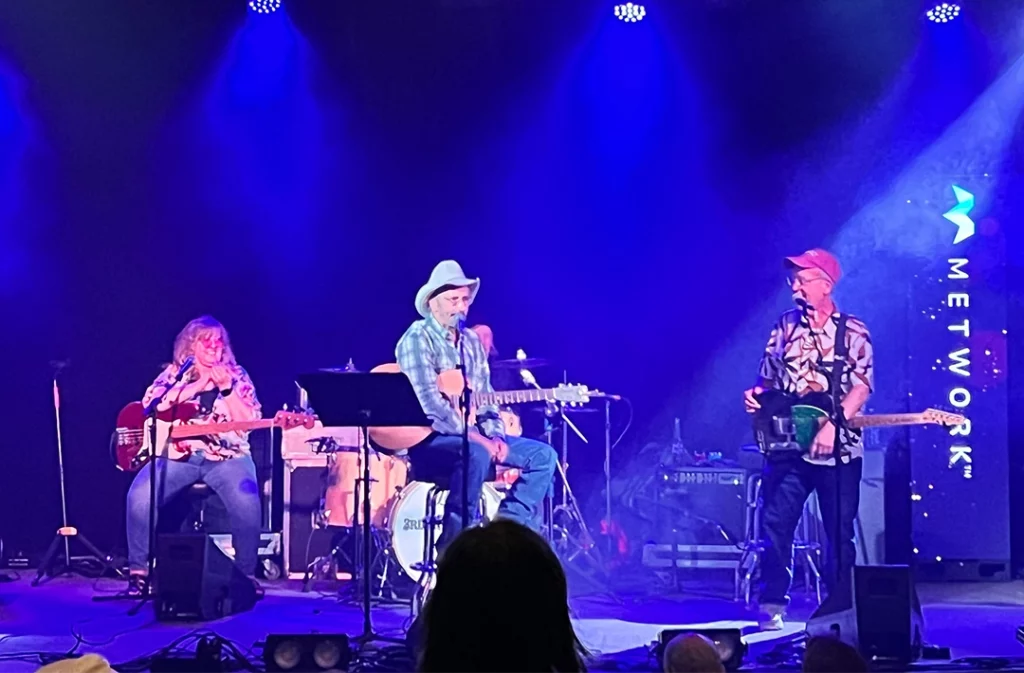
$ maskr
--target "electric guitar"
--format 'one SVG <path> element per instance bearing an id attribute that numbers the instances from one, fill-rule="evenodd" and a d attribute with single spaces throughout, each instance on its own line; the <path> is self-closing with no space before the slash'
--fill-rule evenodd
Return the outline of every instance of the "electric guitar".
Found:
<path id="1" fill-rule="evenodd" d="M 297 427 L 313 428 L 316 420 L 313 415 L 280 411 L 271 419 L 205 424 L 185 424 L 198 416 L 198 405 L 191 403 L 182 403 L 156 414 L 156 446 L 160 448 L 155 452 L 162 456 L 169 441 L 233 432 L 244 432 L 264 428 L 279 427 L 286 429 Z M 145 415 L 145 410 L 141 402 L 132 402 L 123 408 L 118 415 L 112 445 L 113 460 L 118 469 L 125 471 L 138 471 L 153 454 L 151 443 L 151 431 L 152 419 Z"/>
<path id="2" fill-rule="evenodd" d="M 828 421 L 832 408 L 832 399 L 829 393 L 814 393 L 798 396 L 775 390 L 766 390 L 755 397 L 762 406 L 753 416 L 755 440 L 764 454 L 797 453 L 808 452 L 820 427 Z M 966 419 L 962 415 L 935 409 L 928 409 L 922 412 L 855 416 L 845 422 L 847 426 L 856 430 L 873 427 L 934 424 L 945 426 L 956 426 L 964 423 Z"/>
<path id="3" fill-rule="evenodd" d="M 471 398 L 470 421 L 471 426 L 475 424 L 475 409 L 485 405 L 493 405 L 497 406 L 531 402 L 559 402 L 571 404 L 582 404 L 588 402 L 592 393 L 597 395 L 597 391 L 590 391 L 587 386 L 562 384 L 555 388 L 489 392 L 491 393 L 473 393 Z M 413 427 L 369 427 L 369 438 L 377 448 L 392 452 L 406 450 L 415 446 L 431 435 L 433 431 L 429 428 Z M 438 375 L 437 380 L 439 389 L 460 416 L 463 412 L 459 400 L 464 388 L 463 373 L 458 370 L 447 370 Z M 373 368 L 372 373 L 401 373 L 398 364 L 390 363 Z"/>

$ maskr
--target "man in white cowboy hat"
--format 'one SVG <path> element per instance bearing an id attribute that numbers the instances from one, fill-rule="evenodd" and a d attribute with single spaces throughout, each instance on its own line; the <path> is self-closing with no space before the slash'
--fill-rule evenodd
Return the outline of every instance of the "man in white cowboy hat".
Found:
<path id="1" fill-rule="evenodd" d="M 463 469 L 468 473 L 468 495 L 471 508 L 475 513 L 493 462 L 515 468 L 521 473 L 500 505 L 499 515 L 536 528 L 540 507 L 551 486 L 557 459 L 555 451 L 543 442 L 521 437 L 507 437 L 497 408 L 489 404 L 476 408 L 476 426 L 469 429 L 470 451 L 469 466 L 463 466 L 463 418 L 439 390 L 437 378 L 441 372 L 456 369 L 465 355 L 465 372 L 472 392 L 492 392 L 486 351 L 478 334 L 462 327 L 469 309 L 479 290 L 480 280 L 467 278 L 458 262 L 447 260 L 438 264 L 416 296 L 416 309 L 423 318 L 413 323 L 399 341 L 396 351 L 397 363 L 412 383 L 423 409 L 432 422 L 434 433 L 408 452 L 418 479 L 437 482 L 441 476 L 450 486 L 438 548 L 444 548 L 462 528 L 461 511 Z"/>

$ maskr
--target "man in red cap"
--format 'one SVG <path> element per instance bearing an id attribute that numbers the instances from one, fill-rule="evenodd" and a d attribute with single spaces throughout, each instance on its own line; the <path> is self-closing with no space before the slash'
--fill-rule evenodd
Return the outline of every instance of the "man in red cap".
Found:
<path id="1" fill-rule="evenodd" d="M 864 450 L 859 433 L 850 433 L 842 448 L 841 484 L 837 486 L 833 454 L 837 432 L 832 423 L 825 423 L 818 432 L 807 456 L 768 456 L 762 478 L 763 510 L 762 525 L 767 545 L 761 560 L 760 606 L 766 617 L 761 627 L 781 630 L 791 582 L 793 538 L 809 493 L 816 491 L 828 542 L 826 582 L 830 600 L 839 605 L 850 601 L 852 569 L 855 563 L 854 522 L 857 515 Z M 845 419 L 857 415 L 873 390 L 873 351 L 869 331 L 860 319 L 840 313 L 831 295 L 842 274 L 838 260 L 826 250 L 812 249 L 800 255 L 786 258 L 787 280 L 797 307 L 784 313 L 773 329 L 759 367 L 758 382 L 743 394 L 746 411 L 754 414 L 761 406 L 756 396 L 770 388 L 798 397 L 815 392 L 831 392 L 829 375 L 835 360 L 840 321 L 845 321 L 845 356 L 840 388 L 841 404 Z M 836 507 L 841 521 L 840 539 L 835 538 Z"/>

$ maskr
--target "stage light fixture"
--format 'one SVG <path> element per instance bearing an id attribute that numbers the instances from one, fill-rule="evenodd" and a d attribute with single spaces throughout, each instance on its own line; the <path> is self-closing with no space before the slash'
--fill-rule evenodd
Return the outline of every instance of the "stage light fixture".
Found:
<path id="1" fill-rule="evenodd" d="M 632 23 L 640 21 L 645 17 L 646 13 L 644 5 L 630 3 L 616 5 L 614 9 L 616 17 L 623 21 Z"/>
<path id="2" fill-rule="evenodd" d="M 248 3 L 249 9 L 254 12 L 261 14 L 268 14 L 277 11 L 281 6 L 281 0 L 249 0 Z"/>
<path id="3" fill-rule="evenodd" d="M 936 23 L 947 23 L 957 18 L 961 11 L 960 4 L 944 2 L 934 6 L 925 13 L 929 20 Z"/>
<path id="4" fill-rule="evenodd" d="M 705 636 L 716 646 L 723 666 L 727 671 L 736 671 L 741 667 L 747 652 L 747 645 L 742 640 L 742 634 L 740 629 L 683 629 L 667 629 L 660 632 L 655 647 L 659 669 L 664 670 L 663 657 L 665 648 L 676 636 L 686 634 L 695 634 Z"/>
<path id="5" fill-rule="evenodd" d="M 274 634 L 267 637 L 263 649 L 263 658 L 267 671 L 304 673 L 320 671 L 347 671 L 351 656 L 349 640 L 346 635 L 312 634 L 288 635 Z"/>

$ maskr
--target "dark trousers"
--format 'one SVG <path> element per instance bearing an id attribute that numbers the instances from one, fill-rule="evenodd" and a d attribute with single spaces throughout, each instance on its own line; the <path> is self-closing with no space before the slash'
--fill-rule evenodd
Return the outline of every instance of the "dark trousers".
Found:
<path id="1" fill-rule="evenodd" d="M 794 535 L 806 501 L 812 491 L 817 493 L 826 538 L 824 578 L 830 601 L 847 602 L 852 598 L 852 570 L 856 562 L 854 522 L 858 513 L 863 459 L 855 459 L 840 467 L 841 482 L 838 498 L 835 467 L 808 463 L 800 458 L 779 458 L 766 462 L 762 478 L 762 495 L 764 506 L 762 517 L 762 530 L 766 548 L 761 560 L 760 604 L 765 605 L 788 605 L 792 576 Z M 836 508 L 841 518 L 839 540 L 835 539 Z"/>
<path id="2" fill-rule="evenodd" d="M 558 459 L 553 447 L 538 441 L 522 437 L 507 437 L 508 457 L 501 464 L 520 469 L 520 475 L 505 495 L 499 508 L 499 516 L 511 519 L 537 530 L 543 500 L 550 490 Z M 461 436 L 435 434 L 409 451 L 415 479 L 439 484 L 450 489 L 446 502 L 441 534 L 437 541 L 437 549 L 443 549 L 462 529 L 461 507 L 463 487 L 463 445 Z M 470 461 L 468 473 L 470 516 L 475 517 L 478 512 L 483 486 L 492 470 L 492 458 L 483 445 L 470 441 Z"/>

